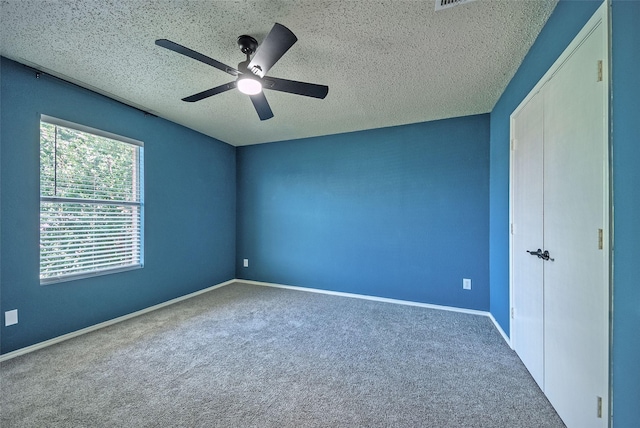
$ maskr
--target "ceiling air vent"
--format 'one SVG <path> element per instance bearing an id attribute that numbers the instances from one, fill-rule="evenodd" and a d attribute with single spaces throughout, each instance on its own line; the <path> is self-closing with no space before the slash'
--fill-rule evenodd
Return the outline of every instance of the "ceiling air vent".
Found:
<path id="1" fill-rule="evenodd" d="M 474 1 L 476 0 L 435 0 L 435 10 L 437 11 L 461 5 L 462 4 Z"/>

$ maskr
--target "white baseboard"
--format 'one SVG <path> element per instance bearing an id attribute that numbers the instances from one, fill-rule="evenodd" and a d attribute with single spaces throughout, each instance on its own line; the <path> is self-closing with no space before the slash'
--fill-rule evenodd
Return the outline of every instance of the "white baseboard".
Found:
<path id="1" fill-rule="evenodd" d="M 180 297 L 122 316 L 97 324 L 72 332 L 10 352 L 6 354 L 0 355 L 0 362 L 4 361 L 59 343 L 97 330 L 153 311 L 182 301 L 236 282 L 237 280 L 233 279 Z"/>
<path id="2" fill-rule="evenodd" d="M 5 361 L 79 336 L 150 312 L 197 296 L 204 293 L 235 283 L 243 283 L 253 285 L 287 289 L 324 294 L 382 302 L 396 304 L 463 313 L 489 317 L 498 331 L 510 347 L 510 340 L 490 312 L 410 301 L 334 291 L 264 282 L 237 279 L 233 279 L 186 295 L 147 308 L 88 327 L 19 349 L 0 356 L 0 362 Z"/>
<path id="3" fill-rule="evenodd" d="M 493 323 L 496 328 L 510 348 L 513 349 L 509 336 L 507 335 L 499 324 L 494 317 L 490 312 L 487 312 L 488 316 Z"/>

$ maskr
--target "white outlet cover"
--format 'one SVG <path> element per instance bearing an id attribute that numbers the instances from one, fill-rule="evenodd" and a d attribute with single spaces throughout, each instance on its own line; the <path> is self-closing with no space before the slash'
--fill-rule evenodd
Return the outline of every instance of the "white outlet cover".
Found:
<path id="1" fill-rule="evenodd" d="M 243 261 L 243 265 L 245 268 L 249 266 L 249 261 L 248 259 L 244 259 Z"/>
<path id="2" fill-rule="evenodd" d="M 13 325 L 18 323 L 18 311 L 19 310 L 15 309 L 14 310 L 6 311 L 5 314 L 5 326 L 8 326 Z"/>
<path id="3" fill-rule="evenodd" d="M 463 281 L 463 289 L 467 290 L 471 290 L 471 279 L 464 278 Z"/>

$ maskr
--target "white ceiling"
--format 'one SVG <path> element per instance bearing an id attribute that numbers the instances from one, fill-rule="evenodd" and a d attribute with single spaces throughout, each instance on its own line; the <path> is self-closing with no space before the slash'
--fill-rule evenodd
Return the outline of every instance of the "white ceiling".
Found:
<path id="1" fill-rule="evenodd" d="M 1 0 L 0 5 L 0 55 L 66 79 L 236 146 L 369 129 L 490 112 L 555 6 L 558 0 L 477 0 L 435 13 L 434 0 L 399 1 L 347 0 L 330 1 L 258 0 Z M 209 66 L 155 45 L 155 39 L 166 38 L 232 66 L 245 59 L 235 41 L 240 34 L 249 34 L 261 42 L 276 21 L 286 26 L 298 36 L 298 41 L 269 72 L 270 76 L 329 85 L 329 95 L 323 100 L 272 91 L 264 91 L 276 117 L 266 121 L 260 121 L 248 97 L 234 90 L 194 103 L 183 102 L 180 98 L 235 80 L 232 76 Z"/>

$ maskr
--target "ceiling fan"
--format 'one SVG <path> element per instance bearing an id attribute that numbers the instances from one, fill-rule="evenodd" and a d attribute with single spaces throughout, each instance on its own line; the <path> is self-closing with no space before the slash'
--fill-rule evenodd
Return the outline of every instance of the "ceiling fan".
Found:
<path id="1" fill-rule="evenodd" d="M 288 28 L 280 24 L 276 23 L 259 47 L 255 38 L 247 35 L 239 36 L 237 42 L 241 50 L 246 56 L 246 60 L 239 63 L 236 69 L 188 48 L 166 39 L 159 39 L 155 41 L 157 45 L 202 62 L 236 77 L 236 80 L 181 99 L 187 102 L 195 102 L 227 91 L 236 88 L 241 92 L 249 96 L 260 119 L 265 120 L 272 118 L 273 113 L 262 89 L 267 89 L 310 97 L 324 99 L 328 92 L 328 86 L 277 78 L 266 75 L 271 68 L 298 39 Z"/>

